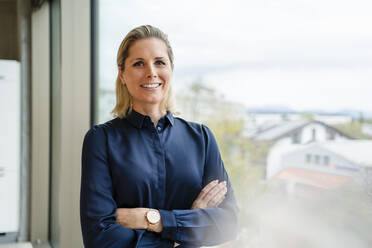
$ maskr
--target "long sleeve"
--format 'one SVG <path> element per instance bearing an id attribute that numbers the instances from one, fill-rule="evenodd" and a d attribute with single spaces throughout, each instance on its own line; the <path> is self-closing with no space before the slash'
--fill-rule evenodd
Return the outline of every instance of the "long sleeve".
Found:
<path id="1" fill-rule="evenodd" d="M 170 239 L 182 244 L 199 246 L 206 245 L 216 245 L 234 239 L 237 233 L 237 219 L 238 207 L 234 195 L 232 187 L 222 161 L 216 141 L 211 131 L 207 127 L 202 126 L 203 132 L 205 136 L 206 150 L 203 180 L 203 187 L 213 180 L 218 179 L 221 181 L 226 180 L 228 191 L 225 200 L 217 207 L 205 209 L 185 210 L 159 210 L 160 212 L 163 226 L 162 237 Z"/>
<path id="2" fill-rule="evenodd" d="M 123 248 L 135 246 L 137 234 L 136 230 L 128 229 L 116 223 L 116 203 L 113 197 L 113 188 L 112 181 L 108 164 L 106 143 L 107 141 L 105 133 L 102 127 L 95 126 L 86 134 L 83 145 L 82 158 L 82 177 L 81 186 L 80 207 L 81 225 L 84 243 L 85 247 L 93 248 L 98 247 L 100 248 L 107 247 L 113 248 L 118 247 Z"/>

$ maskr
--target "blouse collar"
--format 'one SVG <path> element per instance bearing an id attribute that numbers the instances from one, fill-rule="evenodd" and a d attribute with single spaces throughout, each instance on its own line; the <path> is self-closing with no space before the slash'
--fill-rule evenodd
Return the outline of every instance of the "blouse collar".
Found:
<path id="1" fill-rule="evenodd" d="M 134 126 L 138 128 L 142 128 L 143 126 L 147 124 L 151 124 L 152 122 L 150 117 L 146 115 L 143 115 L 134 110 L 133 110 L 124 118 L 126 119 Z M 161 118 L 164 118 L 165 116 L 165 120 L 172 126 L 174 125 L 174 119 L 173 114 L 169 111 L 168 110 L 166 115 Z"/>

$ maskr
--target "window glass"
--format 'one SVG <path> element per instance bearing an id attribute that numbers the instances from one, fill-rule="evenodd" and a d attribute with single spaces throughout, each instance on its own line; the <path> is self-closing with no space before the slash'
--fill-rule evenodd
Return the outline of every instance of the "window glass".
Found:
<path id="1" fill-rule="evenodd" d="M 120 42 L 132 28 L 145 24 L 152 24 L 167 33 L 175 54 L 175 69 L 172 83 L 175 90 L 179 116 L 187 120 L 205 123 L 214 133 L 240 205 L 240 234 L 237 240 L 226 247 L 299 247 L 306 243 L 307 247 L 348 247 L 347 242 L 356 239 L 363 244 L 371 242 L 367 234 L 360 231 L 355 234 L 354 230 L 367 230 L 372 228 L 372 221 L 366 217 L 372 204 L 364 189 L 372 186 L 365 184 L 358 184 L 356 178 L 367 176 L 358 172 L 346 172 L 315 164 L 328 164 L 336 158 L 351 162 L 358 167 L 371 160 L 367 150 L 371 150 L 372 102 L 370 93 L 372 89 L 372 28 L 371 2 L 363 0 L 353 2 L 332 0 L 300 1 L 287 0 L 281 1 L 211 1 L 121 1 L 117 0 L 107 1 L 96 1 L 97 13 L 96 107 L 95 122 L 102 123 L 113 117 L 109 114 L 115 105 L 116 55 Z M 323 123 L 316 133 L 316 140 L 310 125 L 319 122 Z M 325 156 L 323 162 L 318 154 L 311 159 L 310 154 L 316 154 L 320 149 Z M 363 158 L 352 155 L 353 151 L 363 153 Z M 329 126 L 335 134 L 327 134 Z M 341 239 L 338 231 L 341 227 L 343 235 Z"/>

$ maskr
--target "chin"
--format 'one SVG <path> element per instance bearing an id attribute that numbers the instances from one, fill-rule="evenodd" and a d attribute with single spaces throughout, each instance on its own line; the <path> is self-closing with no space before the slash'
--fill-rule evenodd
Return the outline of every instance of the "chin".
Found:
<path id="1" fill-rule="evenodd" d="M 163 99 L 147 99 L 143 101 L 143 102 L 147 104 L 151 104 L 156 105 L 161 103 Z"/>

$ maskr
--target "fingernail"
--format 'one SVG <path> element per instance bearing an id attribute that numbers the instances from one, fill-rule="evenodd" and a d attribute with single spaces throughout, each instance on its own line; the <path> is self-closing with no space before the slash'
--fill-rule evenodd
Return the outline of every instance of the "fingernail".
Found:
<path id="1" fill-rule="evenodd" d="M 218 181 L 219 180 L 214 180 L 213 183 L 217 183 Z"/>
<path id="2" fill-rule="evenodd" d="M 228 183 L 225 181 L 221 182 L 225 185 Z"/>

